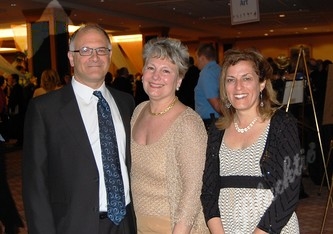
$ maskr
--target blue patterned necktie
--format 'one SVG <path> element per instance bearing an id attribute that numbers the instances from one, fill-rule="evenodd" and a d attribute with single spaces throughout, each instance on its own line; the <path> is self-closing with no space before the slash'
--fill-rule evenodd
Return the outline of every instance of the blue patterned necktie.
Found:
<path id="1" fill-rule="evenodd" d="M 118 225 L 124 217 L 126 213 L 125 202 L 124 189 L 119 159 L 118 149 L 115 130 L 110 109 L 109 105 L 102 95 L 100 91 L 94 91 L 93 94 L 99 98 L 98 102 L 97 107 L 99 126 L 102 157 L 106 189 L 107 197 L 107 211 L 109 219 Z"/>

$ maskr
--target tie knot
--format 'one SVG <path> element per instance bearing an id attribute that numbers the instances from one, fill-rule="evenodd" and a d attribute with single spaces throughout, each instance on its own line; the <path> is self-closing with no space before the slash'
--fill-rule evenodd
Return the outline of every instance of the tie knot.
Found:
<path id="1" fill-rule="evenodd" d="M 101 91 L 94 91 L 93 94 L 94 95 L 100 99 L 104 98 L 103 97 Z"/>
<path id="2" fill-rule="evenodd" d="M 94 91 L 93 94 L 94 95 L 97 97 L 98 97 L 98 101 L 99 105 L 100 105 L 106 110 L 109 112 L 110 112 L 110 108 L 109 105 L 106 100 L 103 96 L 101 92 L 102 91 Z"/>

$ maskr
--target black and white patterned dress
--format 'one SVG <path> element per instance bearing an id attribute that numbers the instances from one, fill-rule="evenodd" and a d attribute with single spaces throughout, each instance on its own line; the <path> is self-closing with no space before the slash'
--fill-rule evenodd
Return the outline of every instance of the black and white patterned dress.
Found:
<path id="1" fill-rule="evenodd" d="M 272 191 L 269 189 L 260 188 L 260 184 L 257 188 L 229 187 L 221 188 L 220 191 L 218 204 L 224 229 L 226 234 L 251 234 L 257 226 L 261 218 L 266 210 L 270 205 L 274 197 Z M 267 128 L 257 141 L 250 146 L 244 149 L 230 149 L 225 145 L 223 140 L 219 151 L 220 165 L 220 176 L 223 178 L 229 178 L 233 176 L 262 177 L 262 173 L 260 167 L 260 158 L 263 153 L 269 129 L 269 124 Z M 299 227 L 297 218 L 294 211 L 286 226 L 282 229 L 281 233 L 286 234 L 295 234 L 299 233 Z"/>

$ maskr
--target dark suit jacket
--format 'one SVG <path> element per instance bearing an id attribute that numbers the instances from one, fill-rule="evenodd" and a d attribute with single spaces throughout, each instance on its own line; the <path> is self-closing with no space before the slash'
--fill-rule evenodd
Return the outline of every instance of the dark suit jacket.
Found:
<path id="1" fill-rule="evenodd" d="M 31 100 L 26 114 L 23 156 L 23 197 L 28 227 L 30 234 L 93 234 L 98 233 L 99 219 L 99 178 L 98 171 L 90 144 L 73 90 L 72 85 L 67 85 L 61 89 L 54 91 Z M 109 88 L 109 89 L 116 102 L 123 120 L 126 134 L 126 164 L 130 172 L 130 120 L 134 107 L 134 98 L 125 93 Z"/>

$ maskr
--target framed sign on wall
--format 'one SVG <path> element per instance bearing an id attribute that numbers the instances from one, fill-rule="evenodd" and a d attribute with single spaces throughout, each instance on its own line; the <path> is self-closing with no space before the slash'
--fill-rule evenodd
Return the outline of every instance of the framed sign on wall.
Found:
<path id="1" fill-rule="evenodd" d="M 260 20 L 259 7 L 259 1 L 257 0 L 231 0 L 230 2 L 231 16 L 231 24 L 234 25 L 247 23 L 259 21 Z"/>

